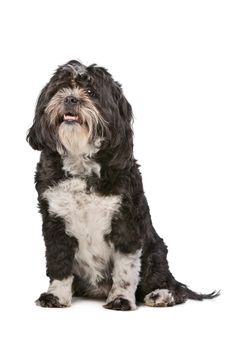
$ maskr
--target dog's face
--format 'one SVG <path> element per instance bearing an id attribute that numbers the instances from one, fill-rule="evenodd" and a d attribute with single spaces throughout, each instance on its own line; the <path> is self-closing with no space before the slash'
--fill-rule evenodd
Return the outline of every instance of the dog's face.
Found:
<path id="1" fill-rule="evenodd" d="M 132 132 L 131 127 L 132 111 L 130 106 L 123 94 L 120 85 L 114 81 L 110 74 L 103 68 L 93 65 L 87 67 L 76 61 L 71 61 L 66 64 L 59 67 L 50 81 L 42 91 L 37 104 L 34 122 L 28 134 L 27 139 L 33 148 L 39 150 L 48 149 L 59 152 L 61 154 L 84 154 L 88 149 L 90 153 L 99 150 L 108 148 L 109 157 L 113 160 L 123 145 L 132 151 Z"/>

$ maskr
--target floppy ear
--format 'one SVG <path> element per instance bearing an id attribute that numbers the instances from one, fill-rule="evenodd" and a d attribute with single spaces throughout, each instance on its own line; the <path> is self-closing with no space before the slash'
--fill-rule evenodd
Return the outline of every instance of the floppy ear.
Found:
<path id="1" fill-rule="evenodd" d="M 131 106 L 123 94 L 124 93 L 122 93 L 120 98 L 118 102 L 119 111 L 122 118 L 129 123 L 131 123 L 133 119 L 132 107 Z M 131 125 L 130 126 L 131 128 Z"/>
<path id="2" fill-rule="evenodd" d="M 41 128 L 38 121 L 34 119 L 33 125 L 32 126 L 28 131 L 28 133 L 26 139 L 27 141 L 34 150 L 39 150 L 40 152 L 43 148 L 43 146 L 40 134 L 41 132 Z"/>
<path id="3" fill-rule="evenodd" d="M 43 90 L 42 90 L 37 102 L 35 113 L 35 118 L 34 116 L 33 124 L 29 130 L 28 131 L 27 135 L 26 140 L 30 145 L 33 149 L 41 151 L 44 147 L 44 138 L 43 134 L 45 126 L 43 124 L 43 115 L 44 109 L 45 97 L 47 86 L 47 84 Z"/>
<path id="4" fill-rule="evenodd" d="M 121 91 L 120 96 L 117 100 L 118 112 L 118 116 L 116 116 L 118 120 L 118 124 L 117 128 L 114 133 L 114 141 L 113 143 L 114 147 L 111 161 L 110 161 L 109 165 L 113 166 L 117 166 L 117 167 L 122 169 L 126 167 L 131 161 L 133 157 L 133 136 L 132 123 L 133 117 L 132 110 L 131 106 Z"/>

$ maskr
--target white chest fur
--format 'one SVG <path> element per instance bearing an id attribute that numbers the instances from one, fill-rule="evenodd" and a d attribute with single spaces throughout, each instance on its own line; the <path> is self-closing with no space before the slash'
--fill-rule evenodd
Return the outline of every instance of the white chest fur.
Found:
<path id="1" fill-rule="evenodd" d="M 93 192 L 87 192 L 85 181 L 78 178 L 72 178 L 61 182 L 57 185 L 52 187 L 45 191 L 43 195 L 48 201 L 50 213 L 58 216 L 64 219 L 66 228 L 66 233 L 70 236 L 74 236 L 79 241 L 79 248 L 76 254 L 76 273 L 80 275 L 94 285 L 102 280 L 108 265 L 111 258 L 112 250 L 110 246 L 104 241 L 104 236 L 111 232 L 111 224 L 113 215 L 119 210 L 121 200 L 121 196 L 101 196 Z"/>

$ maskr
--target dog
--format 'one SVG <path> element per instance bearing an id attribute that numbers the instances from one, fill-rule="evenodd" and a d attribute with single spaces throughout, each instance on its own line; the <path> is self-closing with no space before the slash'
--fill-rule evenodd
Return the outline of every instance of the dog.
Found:
<path id="1" fill-rule="evenodd" d="M 87 66 L 76 60 L 72 60 L 58 68 L 39 96 L 32 126 L 28 131 L 27 140 L 32 148 L 41 152 L 35 176 L 35 186 L 38 193 L 39 210 L 42 216 L 42 228 L 46 249 L 47 272 L 50 282 L 47 292 L 41 294 L 36 304 L 43 307 L 67 307 L 71 305 L 72 296 L 77 296 L 106 299 L 104 308 L 124 311 L 136 309 L 139 303 L 154 307 L 172 306 L 183 303 L 188 299 L 202 300 L 215 298 L 220 293 L 215 291 L 209 294 L 200 294 L 191 290 L 184 284 L 176 281 L 169 269 L 167 258 L 167 247 L 153 227 L 148 204 L 144 192 L 139 166 L 133 154 L 132 108 L 124 95 L 120 84 L 115 81 L 106 69 L 94 64 Z"/>

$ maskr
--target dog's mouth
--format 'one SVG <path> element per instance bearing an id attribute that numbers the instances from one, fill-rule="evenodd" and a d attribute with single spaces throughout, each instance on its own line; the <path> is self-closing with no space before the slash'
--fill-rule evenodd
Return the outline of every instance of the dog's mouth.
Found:
<path id="1" fill-rule="evenodd" d="M 78 123 L 78 124 L 82 125 L 86 124 L 83 119 L 80 115 L 75 115 L 71 113 L 67 114 L 64 114 L 63 119 L 64 122 L 69 123 Z"/>

